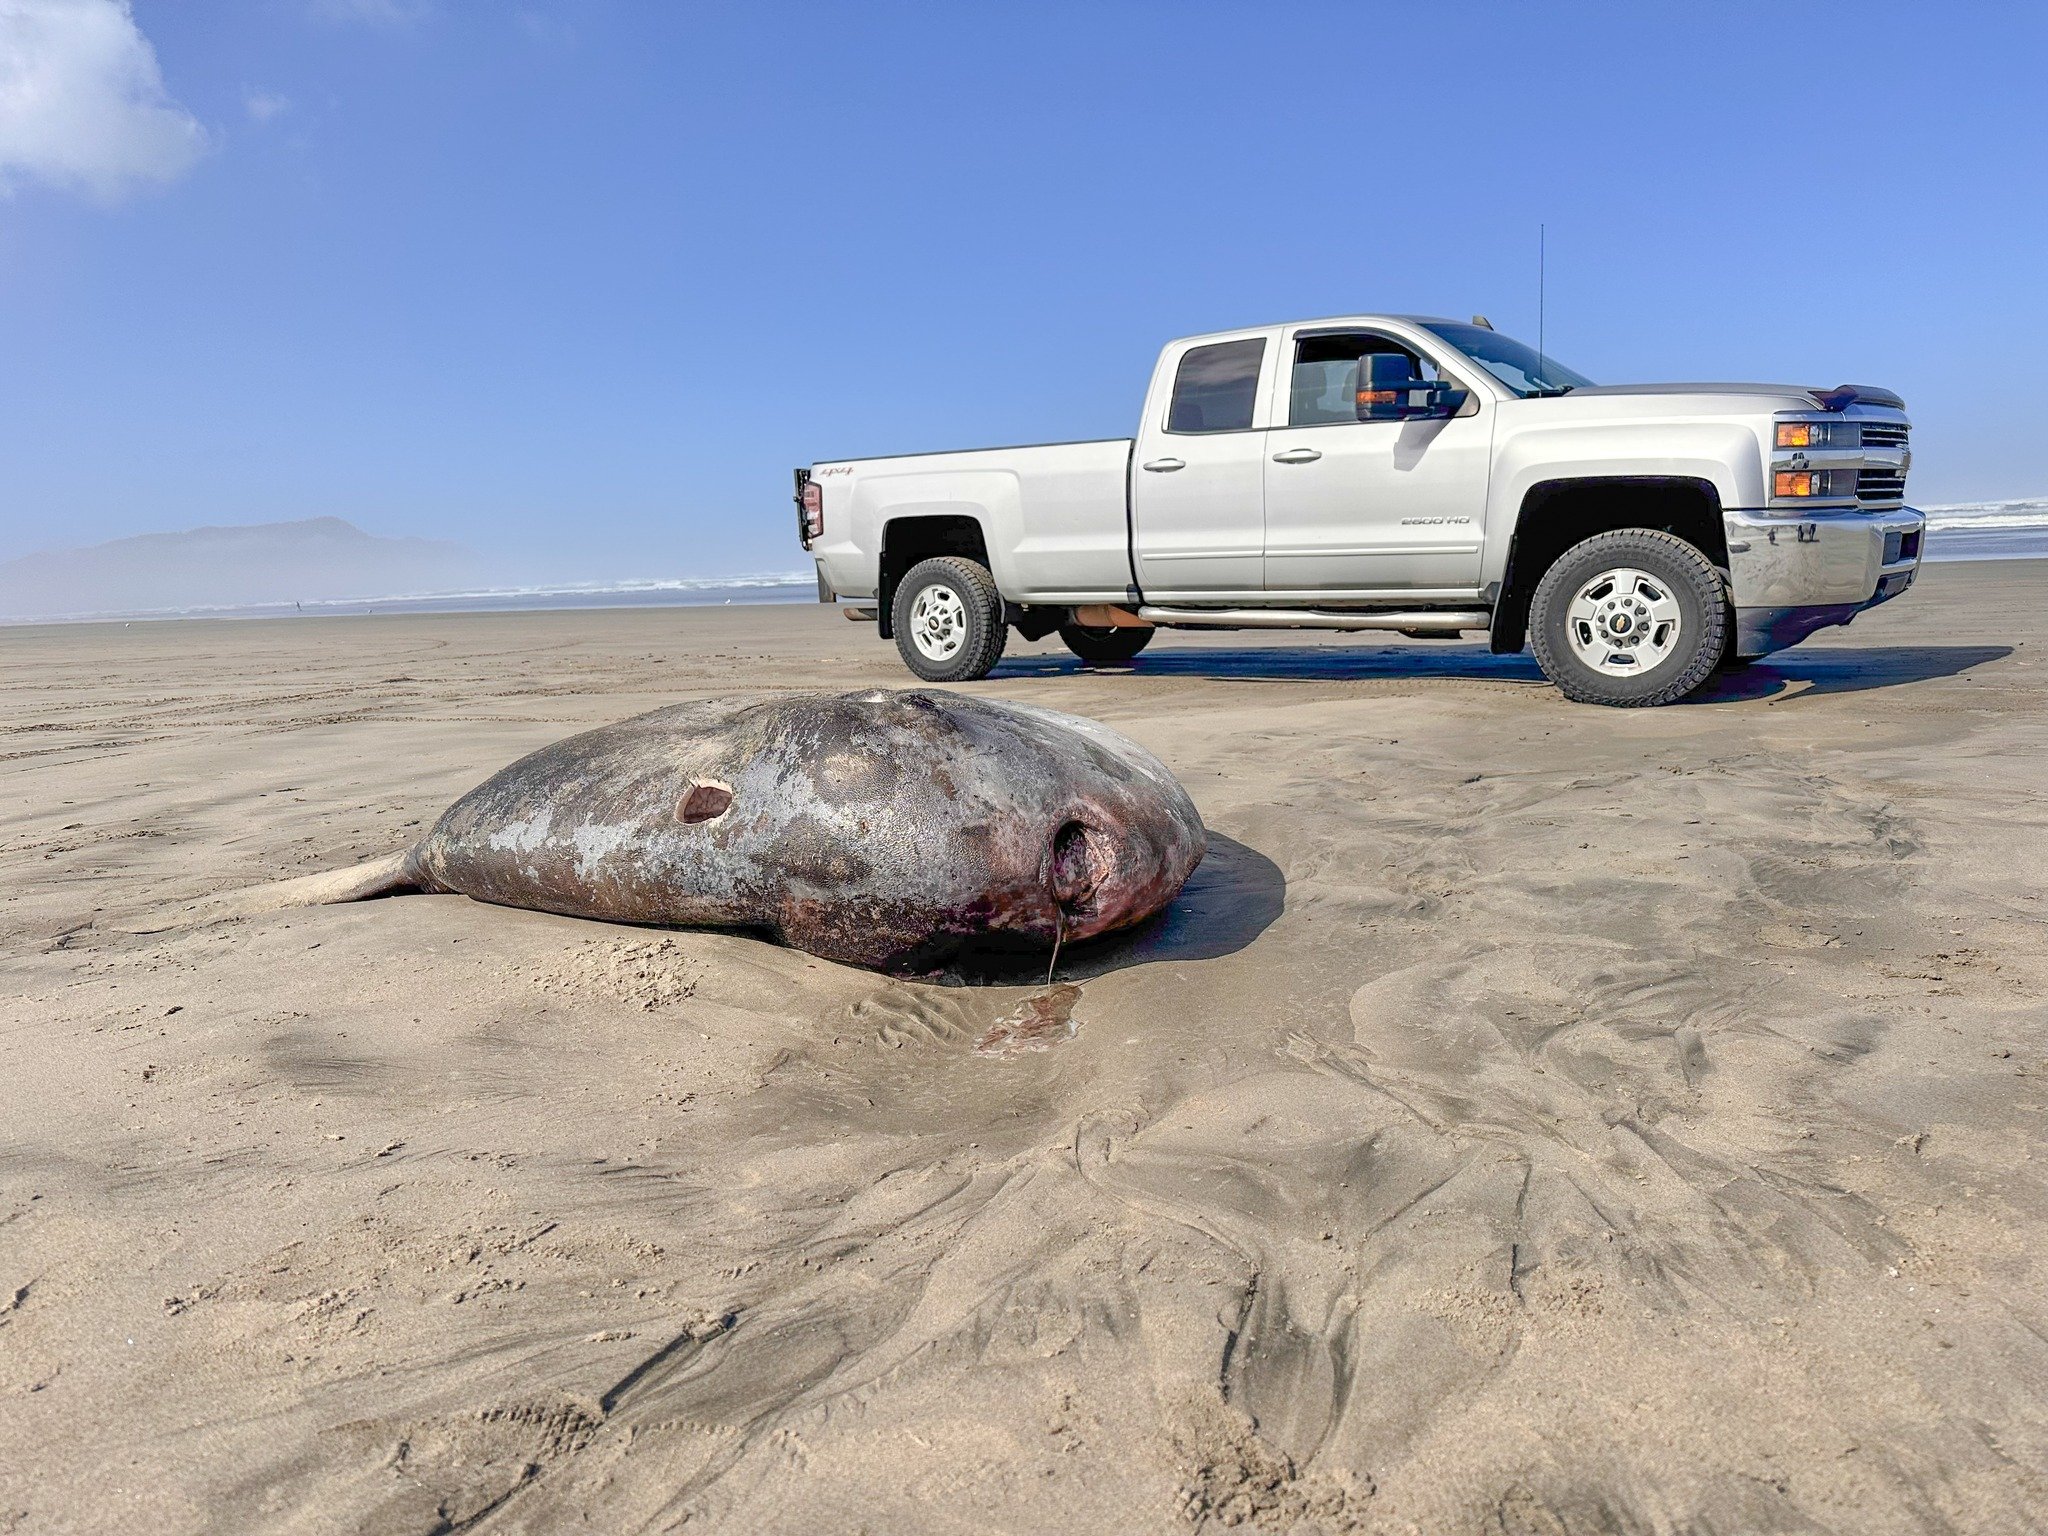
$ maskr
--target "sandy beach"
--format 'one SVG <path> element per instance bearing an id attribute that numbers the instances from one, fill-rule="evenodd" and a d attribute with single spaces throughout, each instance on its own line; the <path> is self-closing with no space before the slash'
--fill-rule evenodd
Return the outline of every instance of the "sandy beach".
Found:
<path id="1" fill-rule="evenodd" d="M 1906 598 L 1658 711 L 1571 706 L 1522 658 L 1464 643 L 1165 635 L 1128 671 L 1086 675 L 1055 645 L 1021 645 L 976 693 L 1095 716 L 1151 748 L 1183 779 L 1213 834 L 1213 854 L 1159 925 L 1062 960 L 1080 993 L 1072 1038 L 1004 1040 L 1032 977 L 891 979 L 733 935 L 629 929 L 418 895 L 136 936 L 122 913 L 391 853 L 500 765 L 561 735 L 710 692 L 912 685 L 873 629 L 812 606 L 148 623 L 0 631 L 0 1532 L 1187 1532 L 2011 1532 L 2048 1529 L 2048 901 L 2048 561 L 1931 566 Z"/>

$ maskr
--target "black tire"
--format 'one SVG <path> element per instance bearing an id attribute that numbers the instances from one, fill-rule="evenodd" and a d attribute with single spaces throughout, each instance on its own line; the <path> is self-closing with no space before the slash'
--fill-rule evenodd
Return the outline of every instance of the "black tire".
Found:
<path id="1" fill-rule="evenodd" d="M 1696 546 L 1664 531 L 1636 528 L 1598 534 L 1570 548 L 1546 570 L 1537 585 L 1530 609 L 1530 635 L 1539 667 L 1560 691 L 1574 701 L 1621 707 L 1657 706 L 1682 698 L 1699 688 L 1720 664 L 1728 641 L 1728 602 L 1718 570 Z M 1625 582 L 1599 593 L 1595 579 L 1622 570 L 1645 578 L 1641 602 Z M 1608 616 L 1602 620 L 1571 616 L 1572 604 L 1590 591 L 1588 607 Z M 1641 670 L 1604 670 L 1585 657 L 1597 649 L 1608 666 L 1640 665 Z M 1630 635 L 1611 639 L 1601 623 L 1629 626 Z M 1676 618 L 1657 622 L 1654 615 L 1675 610 Z"/>
<path id="2" fill-rule="evenodd" d="M 892 630 L 905 665 L 922 680 L 933 682 L 962 682 L 985 678 L 1004 654 L 1008 634 L 1002 597 L 988 569 L 977 561 L 958 555 L 928 559 L 913 567 L 896 590 L 892 607 Z M 923 611 L 918 605 L 929 593 L 932 600 Z"/>
<path id="3" fill-rule="evenodd" d="M 1129 662 L 1148 645 L 1155 633 L 1156 629 L 1131 626 L 1094 627 L 1067 623 L 1059 628 L 1060 639 L 1080 661 L 1086 666 L 1113 665 Z"/>

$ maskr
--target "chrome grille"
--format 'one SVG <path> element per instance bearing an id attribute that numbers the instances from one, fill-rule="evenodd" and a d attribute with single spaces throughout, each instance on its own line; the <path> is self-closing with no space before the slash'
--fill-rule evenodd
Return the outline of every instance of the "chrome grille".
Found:
<path id="1" fill-rule="evenodd" d="M 1858 500 L 1864 502 L 1885 502 L 1902 500 L 1904 495 L 1905 473 L 1889 468 L 1877 469 L 1867 468 L 1859 472 L 1856 492 Z"/>
<path id="2" fill-rule="evenodd" d="M 1903 446 L 1908 442 L 1909 429 L 1905 424 L 1884 422 L 1864 422 L 1861 426 L 1861 443 L 1865 446 Z"/>

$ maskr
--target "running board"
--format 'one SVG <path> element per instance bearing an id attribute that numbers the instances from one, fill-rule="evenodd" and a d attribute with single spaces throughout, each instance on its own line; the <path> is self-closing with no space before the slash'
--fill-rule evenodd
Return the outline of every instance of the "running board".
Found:
<path id="1" fill-rule="evenodd" d="M 1489 629 L 1492 615 L 1484 610 L 1456 611 L 1372 611 L 1340 612 L 1321 610 L 1264 608 L 1200 609 L 1142 605 L 1135 610 L 1138 617 L 1155 625 L 1258 629 L 1303 629 L 1461 632 Z"/>

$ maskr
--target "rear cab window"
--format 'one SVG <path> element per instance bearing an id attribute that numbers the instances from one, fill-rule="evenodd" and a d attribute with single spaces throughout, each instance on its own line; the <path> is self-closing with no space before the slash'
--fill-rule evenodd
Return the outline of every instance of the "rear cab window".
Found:
<path id="1" fill-rule="evenodd" d="M 1170 401 L 1166 430 L 1171 433 L 1188 434 L 1246 431 L 1253 425 L 1261 366 L 1267 345 L 1264 336 L 1191 347 L 1179 360 Z"/>

